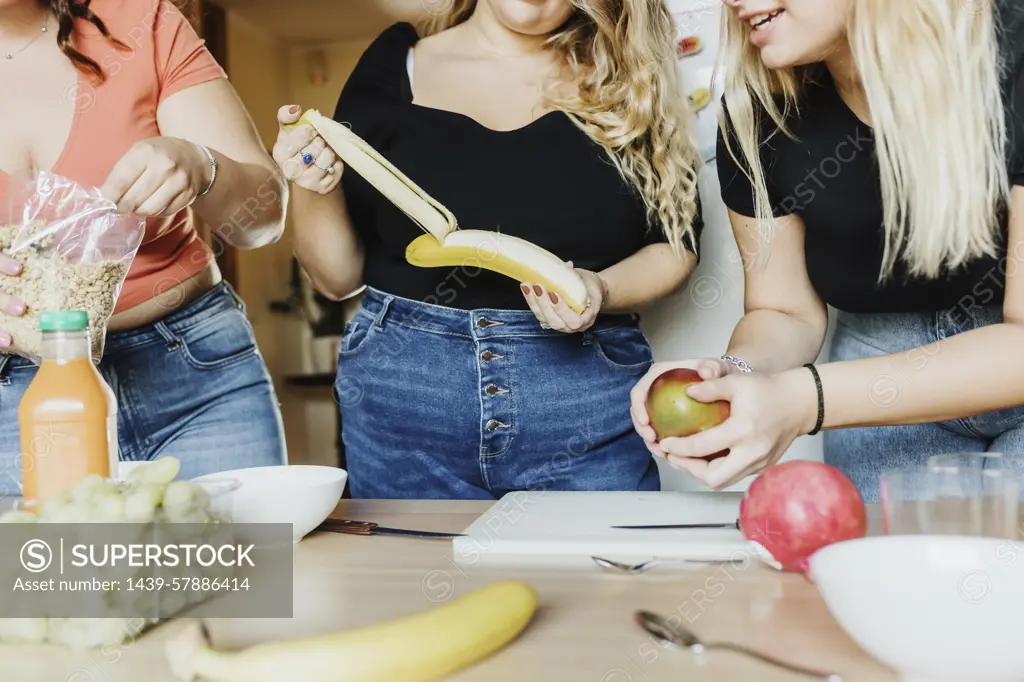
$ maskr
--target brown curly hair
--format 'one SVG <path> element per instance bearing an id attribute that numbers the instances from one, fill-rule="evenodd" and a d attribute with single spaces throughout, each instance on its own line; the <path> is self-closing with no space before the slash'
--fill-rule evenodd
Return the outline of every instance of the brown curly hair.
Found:
<path id="1" fill-rule="evenodd" d="M 75 19 L 83 19 L 93 24 L 100 32 L 106 38 L 120 49 L 129 49 L 127 45 L 112 36 L 101 19 L 90 9 L 91 0 L 45 0 L 43 4 L 51 11 L 56 18 L 58 23 L 57 43 L 60 49 L 76 66 L 80 70 L 89 74 L 102 82 L 105 78 L 102 68 L 95 61 L 84 55 L 74 47 L 72 41 Z"/>

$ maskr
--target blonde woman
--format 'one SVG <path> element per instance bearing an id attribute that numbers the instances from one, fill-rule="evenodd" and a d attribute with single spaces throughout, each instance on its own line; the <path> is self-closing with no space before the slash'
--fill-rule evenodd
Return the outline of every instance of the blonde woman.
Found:
<path id="1" fill-rule="evenodd" d="M 1018 272 L 1024 258 L 1024 22 L 1019 3 L 978 0 L 728 0 L 725 108 L 718 157 L 722 193 L 746 267 L 746 313 L 736 327 L 723 358 L 690 361 L 708 381 L 689 390 L 696 400 L 731 400 L 731 419 L 692 438 L 656 441 L 642 403 L 652 379 L 671 365 L 657 364 L 633 391 L 634 421 L 654 452 L 718 489 L 777 462 L 796 437 L 824 430 L 824 459 L 850 476 L 868 500 L 878 500 L 878 474 L 886 469 L 921 464 L 932 454 L 972 451 L 1024 453 L 1024 275 Z M 826 303 L 838 310 L 829 363 L 814 367 L 828 324 Z M 724 451 L 730 454 L 707 462 L 703 457 Z"/>
<path id="2" fill-rule="evenodd" d="M 298 258 L 321 293 L 338 299 L 366 284 L 361 306 L 342 337 L 336 386 L 353 497 L 492 499 L 519 489 L 658 490 L 658 468 L 630 423 L 627 395 L 653 361 L 634 311 L 679 289 L 694 267 L 701 224 L 695 183 L 698 157 L 678 84 L 673 21 L 662 0 L 457 0 L 421 34 L 407 22 L 390 26 L 367 48 L 341 94 L 335 115 L 459 217 L 460 224 L 526 238 L 572 263 L 587 283 L 591 305 L 580 315 L 537 283 L 516 281 L 475 267 L 421 269 L 405 262 L 404 248 L 423 232 L 395 206 L 342 163 L 309 128 L 281 132 L 274 157 L 296 188 L 292 195 Z M 298 119 L 298 105 L 280 111 L 282 124 Z"/>

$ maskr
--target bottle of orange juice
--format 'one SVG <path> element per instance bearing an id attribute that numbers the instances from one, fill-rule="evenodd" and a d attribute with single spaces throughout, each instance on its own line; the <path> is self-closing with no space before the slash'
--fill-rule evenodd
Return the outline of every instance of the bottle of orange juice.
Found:
<path id="1" fill-rule="evenodd" d="M 91 360 L 91 349 L 88 313 L 84 311 L 42 311 L 39 316 L 42 363 L 19 404 L 19 419 L 22 459 L 23 505 L 31 510 L 37 501 L 56 491 L 71 489 L 86 476 L 96 474 L 106 478 L 117 472 L 116 398 Z"/>

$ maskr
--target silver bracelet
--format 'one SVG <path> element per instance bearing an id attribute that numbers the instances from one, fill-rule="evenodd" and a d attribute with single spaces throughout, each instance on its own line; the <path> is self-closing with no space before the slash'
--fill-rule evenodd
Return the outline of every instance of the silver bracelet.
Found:
<path id="1" fill-rule="evenodd" d="M 210 182 L 209 183 L 205 190 L 197 194 L 197 197 L 201 197 L 209 193 L 212 188 L 217 175 L 218 166 L 216 158 L 206 146 L 198 143 L 194 143 L 206 154 L 211 164 L 212 169 Z"/>
<path id="2" fill-rule="evenodd" d="M 720 359 L 734 366 L 743 372 L 749 373 L 753 371 L 752 367 L 746 361 L 741 358 L 729 355 L 722 355 Z"/>

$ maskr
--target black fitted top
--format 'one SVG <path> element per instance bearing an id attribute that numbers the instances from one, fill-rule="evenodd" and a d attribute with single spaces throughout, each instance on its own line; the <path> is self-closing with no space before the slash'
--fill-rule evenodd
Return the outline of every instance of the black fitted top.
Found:
<path id="1" fill-rule="evenodd" d="M 620 175 L 602 148 L 592 141 L 561 112 L 549 113 L 522 128 L 507 132 L 491 130 L 463 114 L 414 105 L 407 67 L 407 53 L 419 38 L 412 24 L 398 22 L 381 33 L 363 54 L 340 95 L 333 119 L 345 124 L 456 216 L 460 228 L 496 231 L 528 240 L 581 268 L 598 272 L 628 257 L 646 245 L 667 241 L 660 226 L 649 227 L 642 201 Z M 355 172 L 346 168 L 342 183 L 349 213 L 365 250 L 364 284 L 398 296 L 458 308 L 529 309 L 516 281 L 497 273 L 468 268 L 420 268 L 405 261 L 406 246 L 424 231 Z M 698 214 L 695 231 L 703 227 Z"/>
<path id="2" fill-rule="evenodd" d="M 996 258 L 980 258 L 953 272 L 935 279 L 911 278 L 902 259 L 895 264 L 892 277 L 879 286 L 877 282 L 883 258 L 884 235 L 883 203 L 872 129 L 857 118 L 839 95 L 826 68 L 819 67 L 815 84 L 807 87 L 800 100 L 801 113 L 789 119 L 795 141 L 778 132 L 761 146 L 768 191 L 775 216 L 798 214 L 805 224 L 805 257 L 809 277 L 820 298 L 837 309 L 860 313 L 923 312 L 1001 303 L 1004 296 L 1006 264 L 1005 229 Z M 1003 88 L 1011 145 L 1009 174 L 1013 185 L 1024 185 L 1024 12 L 1017 1 L 1002 4 L 1001 44 L 1006 63 Z M 725 204 L 744 216 L 755 216 L 752 186 L 731 157 L 720 132 L 717 153 L 718 171 Z M 762 130 L 773 130 L 775 124 L 762 112 Z M 1001 214 L 1006 225 L 1006 207 L 992 207 Z M 742 161 L 738 145 L 731 145 Z"/>

